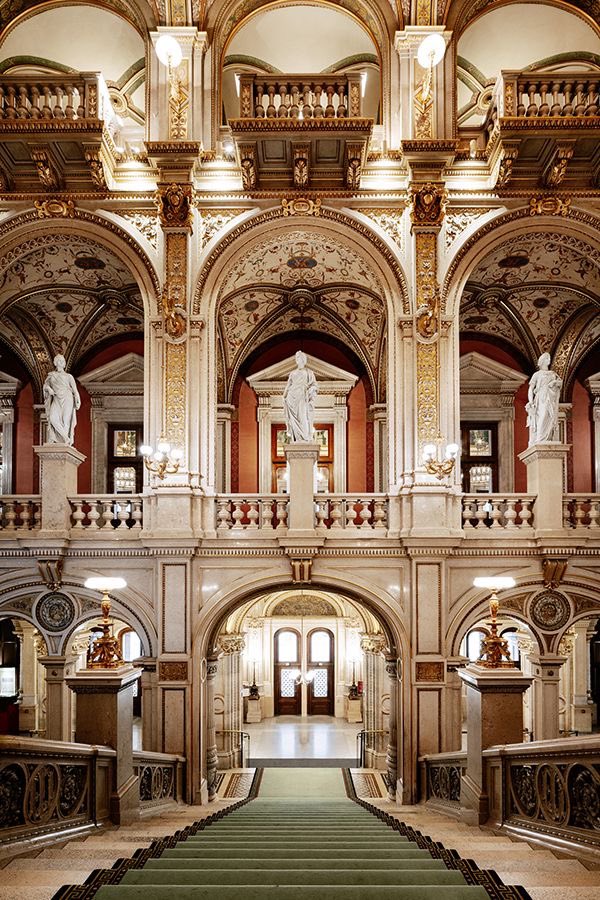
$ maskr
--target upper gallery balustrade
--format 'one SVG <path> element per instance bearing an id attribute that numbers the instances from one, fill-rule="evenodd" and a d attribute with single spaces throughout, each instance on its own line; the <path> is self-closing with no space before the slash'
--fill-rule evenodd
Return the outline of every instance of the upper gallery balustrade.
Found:
<path id="1" fill-rule="evenodd" d="M 553 72 L 549 71 L 502 71 L 497 79 L 483 127 L 483 145 L 481 133 L 469 128 L 460 129 L 462 137 L 471 137 L 484 147 L 486 157 L 497 172 L 496 188 L 536 187 L 556 188 L 563 185 L 570 188 L 587 188 L 600 185 L 600 145 L 597 138 L 600 121 L 600 74 L 588 71 Z"/>
<path id="2" fill-rule="evenodd" d="M 358 189 L 374 120 L 363 116 L 361 72 L 331 74 L 271 75 L 246 73 L 239 76 L 240 94 L 240 117 L 228 120 L 231 133 L 236 144 L 245 190 L 299 188 L 326 189 L 343 187 L 350 191 Z"/>
<path id="3" fill-rule="evenodd" d="M 122 154 L 118 146 L 120 121 L 113 108 L 107 86 L 100 72 L 26 76 L 9 74 L 0 74 L 0 179 L 2 191 L 58 191 L 63 189 L 106 190 L 112 186 L 116 165 Z"/>

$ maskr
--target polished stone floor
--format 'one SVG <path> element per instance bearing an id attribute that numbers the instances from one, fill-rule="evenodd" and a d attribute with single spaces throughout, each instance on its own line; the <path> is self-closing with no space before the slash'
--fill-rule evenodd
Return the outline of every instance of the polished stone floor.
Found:
<path id="1" fill-rule="evenodd" d="M 363 725 L 349 724 L 343 719 L 330 716 L 278 716 L 265 719 L 259 724 L 244 724 L 244 730 L 250 734 L 250 765 L 285 765 L 288 760 L 303 760 L 305 765 L 318 761 L 322 765 L 332 765 L 335 761 L 339 765 L 350 764 L 355 760 L 357 751 L 356 737 Z"/>

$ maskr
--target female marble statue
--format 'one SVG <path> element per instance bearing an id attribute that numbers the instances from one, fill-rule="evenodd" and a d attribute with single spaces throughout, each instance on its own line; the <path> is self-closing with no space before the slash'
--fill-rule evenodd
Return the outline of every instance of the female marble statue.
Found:
<path id="1" fill-rule="evenodd" d="M 309 442 L 313 440 L 314 403 L 318 391 L 318 387 L 314 373 L 306 367 L 307 357 L 301 350 L 295 354 L 297 368 L 290 372 L 283 396 L 287 432 L 292 443 L 300 441 Z"/>
<path id="2" fill-rule="evenodd" d="M 76 412 L 80 407 L 80 397 L 73 376 L 65 371 L 66 362 L 64 357 L 60 354 L 53 359 L 55 371 L 49 373 L 44 383 L 43 390 L 43 396 L 47 419 L 47 442 L 73 445 L 76 420 Z"/>
<path id="3" fill-rule="evenodd" d="M 547 353 L 543 353 L 538 360 L 538 370 L 532 377 L 529 383 L 528 400 L 526 407 L 528 415 L 527 423 L 529 428 L 529 445 L 557 441 L 559 399 L 562 383 L 562 379 L 553 371 L 549 369 L 551 356 Z"/>

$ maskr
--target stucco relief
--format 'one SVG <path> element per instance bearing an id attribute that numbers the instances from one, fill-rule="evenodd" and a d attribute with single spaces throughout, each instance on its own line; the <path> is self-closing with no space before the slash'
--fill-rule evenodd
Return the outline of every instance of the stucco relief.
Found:
<path id="1" fill-rule="evenodd" d="M 354 283 L 372 290 L 381 290 L 376 274 L 354 250 L 340 242 L 331 240 L 316 232 L 297 230 L 255 245 L 232 266 L 223 282 L 221 294 L 223 296 L 245 285 L 256 284 L 275 284 L 290 288 L 306 285 L 315 288 L 334 282 Z"/>
<path id="2" fill-rule="evenodd" d="M 529 347 L 513 323 L 505 315 L 502 308 L 498 306 L 498 297 L 496 292 L 473 299 L 473 295 L 468 290 L 464 293 L 460 313 L 460 332 L 479 332 L 503 338 L 517 348 L 526 356 L 531 356 Z"/>

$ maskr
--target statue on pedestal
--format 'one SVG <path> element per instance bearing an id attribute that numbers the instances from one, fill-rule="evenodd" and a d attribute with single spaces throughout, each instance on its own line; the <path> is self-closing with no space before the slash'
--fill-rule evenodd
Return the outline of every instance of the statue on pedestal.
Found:
<path id="1" fill-rule="evenodd" d="M 63 354 L 58 354 L 53 361 L 56 370 L 49 373 L 43 385 L 43 395 L 47 421 L 47 443 L 58 443 L 72 446 L 74 441 L 74 434 L 76 422 L 76 412 L 80 407 L 81 403 L 74 377 L 65 371 L 66 362 Z"/>
<path id="2" fill-rule="evenodd" d="M 528 400 L 526 407 L 528 415 L 527 424 L 529 428 L 529 446 L 540 443 L 553 442 L 558 441 L 558 422 L 559 400 L 562 381 L 558 374 L 550 369 L 550 357 L 549 353 L 543 353 L 538 360 L 538 370 L 532 377 L 529 383 Z"/>
<path id="3" fill-rule="evenodd" d="M 314 406 L 315 399 L 318 392 L 318 387 L 314 373 L 306 367 L 307 357 L 301 350 L 295 353 L 297 368 L 290 372 L 283 396 L 287 432 L 291 442 L 311 442 L 313 438 Z"/>

